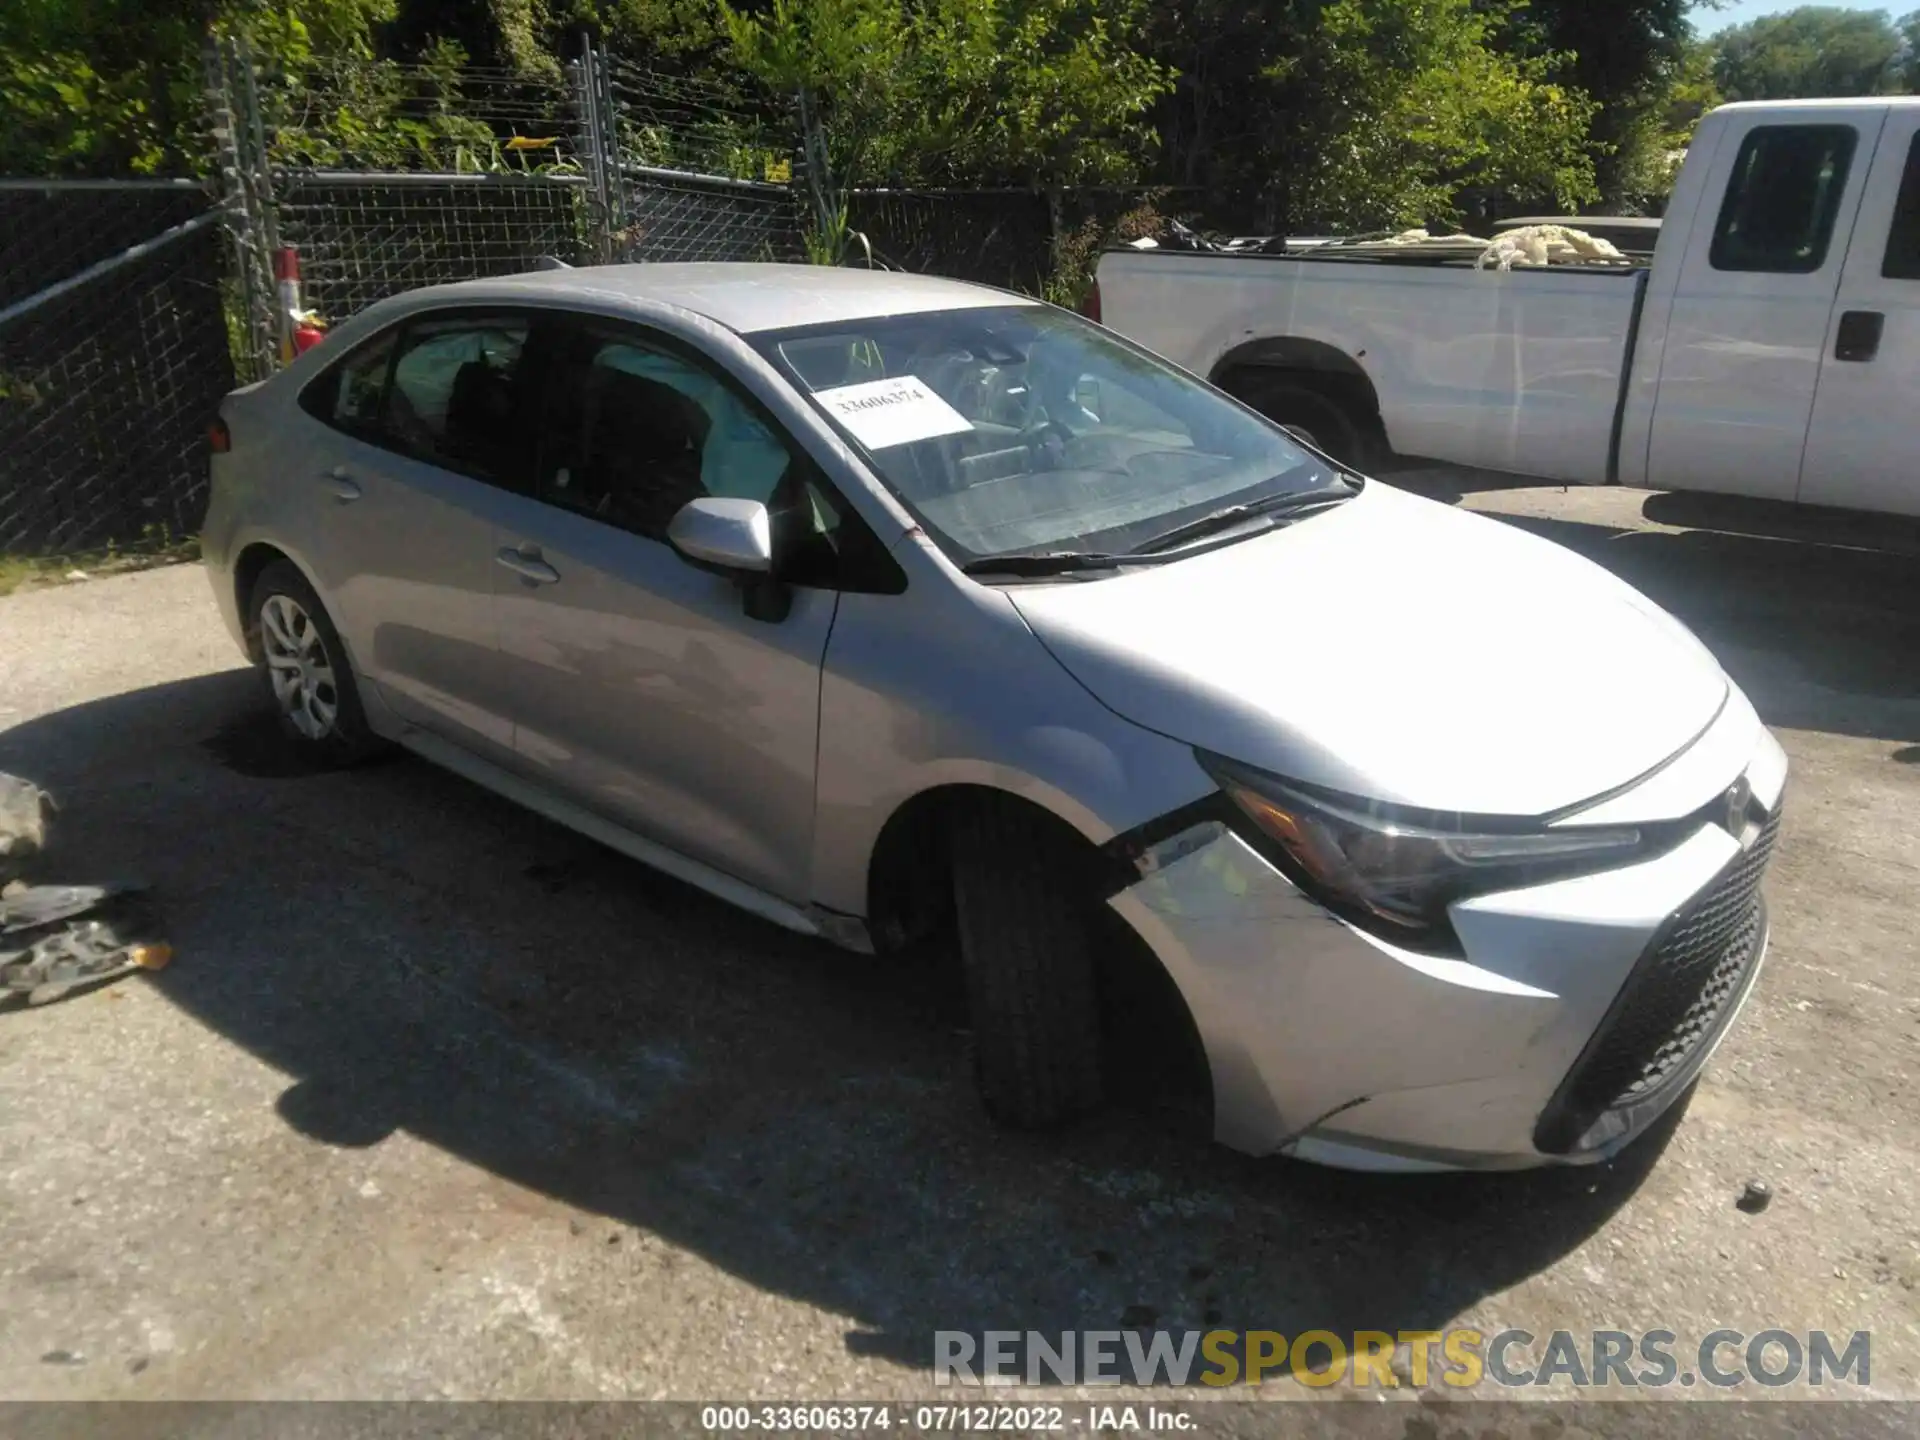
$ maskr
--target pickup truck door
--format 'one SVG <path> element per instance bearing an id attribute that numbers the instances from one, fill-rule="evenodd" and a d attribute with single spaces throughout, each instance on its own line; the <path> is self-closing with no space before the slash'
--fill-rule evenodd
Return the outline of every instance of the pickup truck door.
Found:
<path id="1" fill-rule="evenodd" d="M 1886 109 L 1838 105 L 1726 114 L 1684 245 L 1665 327 L 1647 457 L 1649 486 L 1793 500 L 1799 487 L 1802 457 L 1848 238 Z M 1661 308 L 1657 283 L 1649 304 L 1649 319 Z"/>
<path id="2" fill-rule="evenodd" d="M 1890 111 L 1872 165 L 1833 311 L 1797 497 L 1803 502 L 1906 515 L 1920 515 L 1920 417 L 1914 406 L 1920 395 L 1920 107 Z"/>

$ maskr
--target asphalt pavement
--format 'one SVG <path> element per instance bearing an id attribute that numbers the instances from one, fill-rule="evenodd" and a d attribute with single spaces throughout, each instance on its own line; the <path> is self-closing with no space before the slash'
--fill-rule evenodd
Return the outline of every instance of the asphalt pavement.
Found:
<path id="1" fill-rule="evenodd" d="M 1920 564 L 1894 527 L 1822 526 L 1633 492 L 1532 489 L 1431 473 L 1406 483 L 1549 534 L 1600 560 L 1679 614 L 1718 654 L 1792 754 L 1788 813 L 1770 880 L 1773 952 L 1756 996 L 1683 1115 L 1603 1169 L 1411 1180 L 1358 1177 L 1227 1153 L 1151 1106 L 1127 1105 L 1064 1138 L 999 1134 L 976 1105 L 950 975 L 845 955 L 745 916 L 410 758 L 336 775 L 292 766 L 191 565 L 0 598 L 0 768 L 39 780 L 63 800 L 55 872 L 74 879 L 137 878 L 154 887 L 177 958 L 169 969 L 34 1010 L 0 1011 L 0 1398 L 901 1397 L 928 1395 L 936 1329 L 1418 1329 L 1871 1330 L 1874 1394 L 1920 1396 L 1920 981 Z M 1752 1178 L 1774 1193 L 1761 1214 L 1735 1206 Z M 1447 605 L 1440 562 L 1420 604 Z"/>

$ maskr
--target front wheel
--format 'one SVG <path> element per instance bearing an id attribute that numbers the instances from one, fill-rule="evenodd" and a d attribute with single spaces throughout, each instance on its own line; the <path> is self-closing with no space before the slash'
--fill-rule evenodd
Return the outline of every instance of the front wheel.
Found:
<path id="1" fill-rule="evenodd" d="M 959 936 L 973 1027 L 976 1081 L 986 1108 L 995 1121 L 1023 1130 L 1062 1126 L 1096 1109 L 1103 1098 L 1100 1017 L 1091 908 L 1094 893 L 1085 856 L 1075 843 L 1011 797 L 990 796 L 968 805 L 958 817 L 952 837 L 953 873 Z"/>
<path id="2" fill-rule="evenodd" d="M 343 645 L 316 593 L 298 569 L 285 560 L 269 563 L 254 585 L 249 613 L 274 711 L 283 734 L 311 759 L 331 767 L 351 766 L 377 752 L 383 745 L 367 724 Z"/>

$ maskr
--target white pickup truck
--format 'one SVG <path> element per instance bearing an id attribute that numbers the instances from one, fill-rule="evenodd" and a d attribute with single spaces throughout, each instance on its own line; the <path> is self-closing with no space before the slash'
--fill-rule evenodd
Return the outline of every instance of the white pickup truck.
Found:
<path id="1" fill-rule="evenodd" d="M 1421 256 L 1358 259 L 1325 249 L 1291 255 L 1127 249 L 1102 256 L 1096 293 L 1104 322 L 1360 464 L 1391 452 L 1557 480 L 1717 492 L 1920 516 L 1920 97 L 1727 105 L 1704 118 L 1686 158 L 1650 263 L 1495 270 Z"/>

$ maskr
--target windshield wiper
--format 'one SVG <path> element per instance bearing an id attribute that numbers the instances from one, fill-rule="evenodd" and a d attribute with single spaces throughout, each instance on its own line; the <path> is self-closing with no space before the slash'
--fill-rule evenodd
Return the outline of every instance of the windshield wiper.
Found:
<path id="1" fill-rule="evenodd" d="M 1166 550 L 1180 544 L 1258 517 L 1281 517 L 1296 518 L 1346 502 L 1358 491 L 1348 490 L 1339 492 L 1288 493 L 1253 502 L 1244 502 L 1226 506 L 1170 529 L 1147 540 L 1134 551 L 1134 555 L 1146 555 Z"/>
<path id="2" fill-rule="evenodd" d="M 1005 575 L 1016 577 L 1037 577 L 1085 571 L 1113 569 L 1155 563 L 1161 558 L 1137 554 L 1114 554 L 1094 552 L 1049 551 L 1034 553 L 1014 553 L 976 558 L 961 565 L 961 573 L 971 576 Z"/>

